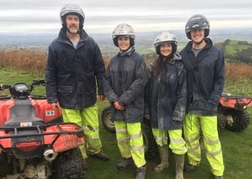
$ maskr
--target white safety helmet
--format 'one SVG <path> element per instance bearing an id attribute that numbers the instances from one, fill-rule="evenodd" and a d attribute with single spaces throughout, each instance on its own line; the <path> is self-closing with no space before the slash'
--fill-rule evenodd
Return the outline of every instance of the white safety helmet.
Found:
<path id="1" fill-rule="evenodd" d="M 121 36 L 128 36 L 130 39 L 130 47 L 133 46 L 134 46 L 135 34 L 135 32 L 133 28 L 129 25 L 125 23 L 121 24 L 120 24 L 113 30 L 112 34 L 112 38 L 114 43 L 114 45 L 118 47 L 118 37 Z"/>
<path id="2" fill-rule="evenodd" d="M 172 53 L 175 53 L 177 50 L 177 43 L 178 45 L 177 37 L 173 34 L 169 32 L 163 32 L 157 36 L 154 41 L 154 48 L 155 46 L 156 53 L 160 55 L 160 45 L 164 44 L 166 42 L 171 43 L 172 47 Z"/>
<path id="3" fill-rule="evenodd" d="M 63 27 L 66 28 L 66 20 L 65 20 L 67 15 L 72 14 L 79 16 L 80 22 L 80 29 L 84 28 L 83 27 L 85 16 L 84 12 L 83 11 L 80 6 L 75 4 L 70 3 L 65 5 L 64 5 L 60 12 L 60 16 L 62 24 Z"/>

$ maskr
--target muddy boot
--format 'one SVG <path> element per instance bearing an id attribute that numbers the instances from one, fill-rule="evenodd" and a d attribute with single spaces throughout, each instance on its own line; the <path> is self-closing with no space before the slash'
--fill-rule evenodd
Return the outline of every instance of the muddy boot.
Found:
<path id="1" fill-rule="evenodd" d="M 106 161 L 110 160 L 109 159 L 109 156 L 102 152 L 104 151 L 100 150 L 98 153 L 94 154 L 90 154 L 90 156 L 92 156 L 96 157 L 101 160 Z"/>
<path id="2" fill-rule="evenodd" d="M 136 177 L 135 179 L 145 179 L 146 171 L 146 166 L 141 166 L 143 167 L 139 167 L 136 171 L 137 172 Z"/>
<path id="3" fill-rule="evenodd" d="M 184 163 L 184 155 L 179 155 L 175 154 L 176 171 L 176 175 L 175 179 L 184 179 L 183 175 Z"/>
<path id="4" fill-rule="evenodd" d="M 116 166 L 118 170 L 122 170 L 131 165 L 134 165 L 134 161 L 133 161 L 132 157 L 128 158 L 123 158 L 121 162 L 118 164 L 116 165 L 118 166 Z"/>
<path id="5" fill-rule="evenodd" d="M 184 171 L 189 172 L 193 171 L 199 167 L 199 165 L 186 164 L 184 170 Z"/>
<path id="6" fill-rule="evenodd" d="M 154 168 L 154 171 L 157 172 L 162 172 L 166 167 L 167 169 L 169 165 L 168 160 L 169 151 L 168 150 L 168 146 L 166 145 L 162 146 L 158 146 L 159 153 L 160 157 L 161 163 Z"/>

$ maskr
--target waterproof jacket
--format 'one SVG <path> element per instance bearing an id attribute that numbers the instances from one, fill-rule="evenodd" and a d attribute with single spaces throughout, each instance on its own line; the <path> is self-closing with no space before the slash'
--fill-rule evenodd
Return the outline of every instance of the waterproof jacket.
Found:
<path id="1" fill-rule="evenodd" d="M 205 38 L 206 45 L 198 54 L 196 58 L 192 50 L 192 40 L 187 45 L 181 52 L 182 60 L 186 68 L 187 72 L 188 101 L 187 106 L 187 113 L 189 113 L 206 116 L 210 116 L 217 115 L 217 109 L 222 92 L 224 87 L 225 77 L 225 70 L 224 57 L 222 51 L 217 47 L 213 45 L 212 41 L 208 38 Z"/>
<path id="2" fill-rule="evenodd" d="M 80 40 L 76 49 L 66 35 L 66 31 L 62 28 L 59 34 L 57 39 L 52 42 L 49 47 L 48 58 L 46 68 L 46 92 L 47 98 L 49 103 L 59 102 L 59 103 L 62 108 L 75 109 L 81 109 L 89 107 L 96 103 L 96 81 L 98 86 L 98 94 L 103 95 L 103 76 L 105 71 L 103 59 L 99 48 L 95 41 L 82 29 L 80 35 Z"/>
<path id="3" fill-rule="evenodd" d="M 111 117 L 112 121 L 122 120 L 128 123 L 141 122 L 144 116 L 144 89 L 148 80 L 148 72 L 145 61 L 144 61 L 143 57 L 136 53 L 133 46 L 130 50 L 125 53 L 119 52 L 116 56 L 112 58 L 105 73 L 104 78 L 104 89 L 105 95 L 111 103 Z M 125 109 L 121 111 L 115 109 L 113 103 L 114 101 L 118 101 L 120 105 L 125 106 Z"/>
<path id="4" fill-rule="evenodd" d="M 187 88 L 186 87 L 186 71 L 183 64 L 181 60 L 181 56 L 177 53 L 175 53 L 173 58 L 161 62 L 160 72 L 158 76 L 154 78 L 154 77 L 157 72 L 156 65 L 157 67 L 157 60 L 150 64 L 149 68 L 150 78 L 147 87 L 147 97 L 146 101 L 148 109 L 147 112 L 150 116 L 150 120 L 152 128 L 157 128 L 160 130 L 167 130 L 182 129 L 182 122 L 184 119 L 186 111 Z"/>

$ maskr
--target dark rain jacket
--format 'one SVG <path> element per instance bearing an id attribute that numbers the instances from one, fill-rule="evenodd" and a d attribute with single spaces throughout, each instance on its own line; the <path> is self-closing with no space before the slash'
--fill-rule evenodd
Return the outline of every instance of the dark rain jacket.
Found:
<path id="1" fill-rule="evenodd" d="M 150 116 L 150 120 L 152 128 L 157 128 L 161 130 L 167 130 L 182 129 L 182 121 L 184 120 L 186 109 L 186 99 L 187 95 L 186 84 L 186 71 L 183 64 L 181 60 L 181 56 L 177 53 L 175 53 L 173 58 L 169 60 L 162 61 L 161 66 L 160 73 L 154 80 L 154 76 L 156 73 L 157 60 L 150 64 L 149 69 L 150 75 L 150 79 L 147 86 L 147 102 L 148 112 Z"/>
<path id="2" fill-rule="evenodd" d="M 140 122 L 143 120 L 144 114 L 144 89 L 148 80 L 148 73 L 145 61 L 144 61 L 143 57 L 136 53 L 134 47 L 133 47 L 128 51 L 126 53 L 120 52 L 114 57 L 111 60 L 105 73 L 104 78 L 104 89 L 105 95 L 111 103 L 111 115 L 112 121 L 124 120 L 126 123 Z M 119 104 L 126 107 L 125 109 L 121 111 L 115 109 L 112 103 L 117 100 Z"/>
<path id="3" fill-rule="evenodd" d="M 182 60 L 186 68 L 187 72 L 188 101 L 187 106 L 187 112 L 193 114 L 201 115 L 206 116 L 210 116 L 217 115 L 217 109 L 220 98 L 224 87 L 225 75 L 224 57 L 222 52 L 217 46 L 213 46 L 212 42 L 209 38 L 205 38 L 206 45 L 199 53 L 196 58 L 192 50 L 192 42 L 189 42 L 185 48 L 181 52 Z"/>
<path id="4" fill-rule="evenodd" d="M 71 109 L 81 109 L 89 107 L 96 103 L 96 81 L 98 85 L 98 94 L 103 95 L 103 76 L 105 71 L 103 59 L 99 48 L 95 41 L 82 29 L 80 35 L 80 40 L 76 49 L 74 47 L 70 40 L 67 38 L 65 30 L 62 28 L 59 34 L 57 39 L 52 42 L 49 47 L 48 58 L 46 68 L 46 92 L 47 98 L 49 103 L 59 102 L 61 107 Z"/>

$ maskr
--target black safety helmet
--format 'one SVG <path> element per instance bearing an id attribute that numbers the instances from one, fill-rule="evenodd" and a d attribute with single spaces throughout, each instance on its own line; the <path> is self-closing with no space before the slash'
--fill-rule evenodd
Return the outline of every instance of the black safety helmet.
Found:
<path id="1" fill-rule="evenodd" d="M 191 31 L 193 30 L 200 29 L 204 29 L 205 31 L 205 36 L 206 38 L 209 34 L 210 29 L 210 25 L 209 22 L 206 17 L 200 14 L 195 14 L 197 15 L 194 15 L 190 18 L 186 24 L 185 29 L 186 34 L 189 40 L 190 38 L 191 40 Z"/>
<path id="2" fill-rule="evenodd" d="M 72 14 L 72 15 L 76 15 L 78 16 L 80 21 L 79 26 L 80 31 L 83 28 L 85 16 L 83 11 L 79 5 L 73 4 L 69 3 L 71 4 L 68 4 L 64 5 L 60 12 L 60 16 L 63 28 L 67 28 L 66 25 L 66 16 Z"/>

